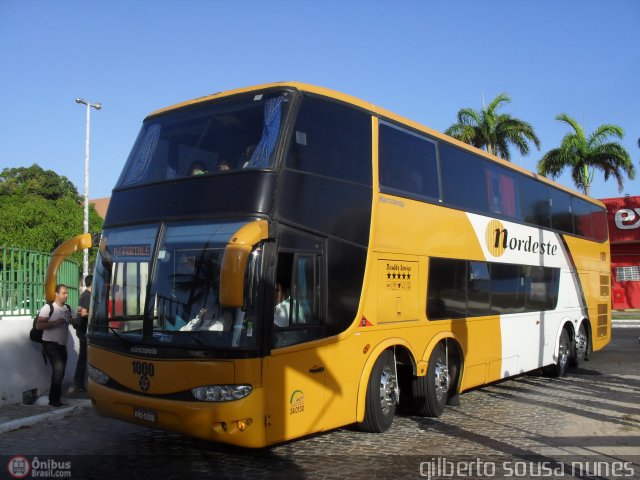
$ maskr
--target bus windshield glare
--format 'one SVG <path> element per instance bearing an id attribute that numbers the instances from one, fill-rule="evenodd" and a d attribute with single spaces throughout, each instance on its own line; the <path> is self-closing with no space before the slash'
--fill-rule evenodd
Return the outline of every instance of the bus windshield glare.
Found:
<path id="1" fill-rule="evenodd" d="M 272 168 L 275 148 L 290 101 L 290 92 L 279 92 L 273 94 L 240 96 L 183 108 L 162 115 L 150 117 L 146 120 L 130 154 L 116 188 L 127 187 L 200 175 L 220 173 L 245 169 Z"/>
<path id="2" fill-rule="evenodd" d="M 94 278 L 94 298 L 90 326 L 90 333 L 114 335 L 124 340 L 200 349 L 244 349 L 256 347 L 259 327 L 255 310 L 258 278 L 260 273 L 261 249 L 257 247 L 249 257 L 245 308 L 224 308 L 219 301 L 220 268 L 225 247 L 229 239 L 245 222 L 218 224 L 202 224 L 198 223 L 157 225 L 134 229 L 122 228 L 104 232 Z"/>

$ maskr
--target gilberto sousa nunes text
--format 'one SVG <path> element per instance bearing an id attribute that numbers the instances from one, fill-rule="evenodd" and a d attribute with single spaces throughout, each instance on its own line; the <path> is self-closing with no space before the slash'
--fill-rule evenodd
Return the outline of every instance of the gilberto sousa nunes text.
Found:
<path id="1" fill-rule="evenodd" d="M 581 477 L 620 478 L 633 477 L 635 473 L 633 462 L 617 461 L 612 462 L 593 460 L 572 461 L 552 460 L 501 460 L 485 461 L 479 458 L 470 461 L 450 460 L 444 457 L 430 459 L 430 461 L 420 462 L 419 469 L 419 476 L 430 479 L 461 478 L 546 478 Z"/>

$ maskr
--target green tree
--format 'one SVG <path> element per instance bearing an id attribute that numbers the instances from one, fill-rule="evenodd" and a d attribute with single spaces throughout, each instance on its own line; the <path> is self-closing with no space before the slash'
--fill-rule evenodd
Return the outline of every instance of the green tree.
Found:
<path id="1" fill-rule="evenodd" d="M 75 187 L 66 177 L 60 176 L 51 171 L 46 171 L 36 165 L 26 168 L 6 168 L 0 174 L 0 245 L 12 246 L 50 252 L 64 241 L 83 232 L 83 205 Z M 89 210 L 89 229 L 92 233 L 101 231 L 103 222 L 91 204 Z M 82 252 L 75 252 L 70 258 L 78 263 L 82 262 Z M 90 252 L 90 262 L 94 263 L 96 252 L 94 248 Z"/>
<path id="2" fill-rule="evenodd" d="M 29 167 L 5 168 L 0 174 L 0 196 L 8 195 L 11 196 L 15 195 L 25 197 L 31 197 L 35 195 L 50 200 L 55 200 L 65 197 L 71 197 L 81 201 L 76 188 L 71 181 L 64 176 L 60 176 L 51 170 L 44 170 L 39 165 L 35 164 Z"/>
<path id="3" fill-rule="evenodd" d="M 615 125 L 603 124 L 587 137 L 584 131 L 577 121 L 563 112 L 555 118 L 569 125 L 574 131 L 565 135 L 559 148 L 555 148 L 546 153 L 538 163 L 537 167 L 540 174 L 554 178 L 558 177 L 565 168 L 570 168 L 574 185 L 588 196 L 595 169 L 603 170 L 605 182 L 612 175 L 617 181 L 619 191 L 622 193 L 624 174 L 631 180 L 635 178 L 635 170 L 628 152 L 619 143 L 606 141 L 611 137 L 620 139 L 624 138 L 624 130 L 620 127 Z"/>
<path id="4" fill-rule="evenodd" d="M 540 142 L 533 129 L 529 123 L 515 118 L 508 114 L 498 113 L 498 109 L 505 103 L 510 103 L 511 99 L 506 93 L 502 93 L 492 100 L 490 104 L 478 111 L 470 108 L 459 109 L 457 116 L 457 122 L 448 128 L 445 133 L 463 142 L 484 150 L 489 153 L 510 161 L 510 145 L 515 146 L 521 155 L 526 155 L 530 152 L 528 142 L 532 142 L 539 151 Z"/>

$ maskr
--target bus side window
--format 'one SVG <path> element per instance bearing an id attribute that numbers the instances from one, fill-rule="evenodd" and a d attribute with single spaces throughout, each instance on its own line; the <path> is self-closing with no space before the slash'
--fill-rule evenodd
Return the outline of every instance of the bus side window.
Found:
<path id="1" fill-rule="evenodd" d="M 518 205 L 519 196 L 518 196 L 516 179 L 514 175 L 503 168 L 500 168 L 487 162 L 485 165 L 485 172 L 487 192 L 487 200 L 490 212 L 496 214 L 515 218 L 520 216 Z"/>
<path id="2" fill-rule="evenodd" d="M 444 202 L 451 207 L 469 211 L 488 212 L 486 182 L 479 180 L 484 177 L 484 168 L 482 160 L 471 153 L 447 144 L 441 141 L 440 148 L 440 161 Z"/>
<path id="3" fill-rule="evenodd" d="M 331 102 L 310 96 L 304 96 L 297 118 L 287 158 L 286 166 L 291 169 L 319 175 L 326 177 L 370 185 L 371 181 L 371 123 L 369 114 Z"/>
<path id="4" fill-rule="evenodd" d="M 319 300 L 320 256 L 312 254 L 295 254 L 281 252 L 278 256 L 278 262 L 275 297 L 274 318 L 274 347 L 280 347 L 304 342 L 320 338 L 322 334 L 322 327 L 319 315 Z"/>
<path id="5" fill-rule="evenodd" d="M 379 129 L 380 140 L 379 145 L 380 184 L 391 194 L 398 194 L 407 193 L 435 199 L 439 198 L 438 171 L 436 156 L 436 143 L 427 138 L 382 122 Z"/>
<path id="6" fill-rule="evenodd" d="M 467 292 L 467 262 L 463 260 L 434 258 L 430 259 L 429 273 L 427 315 L 430 320 L 436 320 L 448 318 L 462 318 L 466 316 Z"/>
<path id="7" fill-rule="evenodd" d="M 295 255 L 294 282 L 292 290 L 294 308 L 292 312 L 297 313 L 297 317 L 294 316 L 293 323 L 310 325 L 318 323 L 318 297 L 317 292 L 318 288 L 319 264 L 319 259 L 318 255 L 299 254 Z"/>

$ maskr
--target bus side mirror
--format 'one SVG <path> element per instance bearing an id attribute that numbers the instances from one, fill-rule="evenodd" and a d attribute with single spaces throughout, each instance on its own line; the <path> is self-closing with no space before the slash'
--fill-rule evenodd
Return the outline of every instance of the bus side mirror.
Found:
<path id="1" fill-rule="evenodd" d="M 69 255 L 76 251 L 88 248 L 92 248 L 93 244 L 92 234 L 86 233 L 71 238 L 65 241 L 55 249 L 48 267 L 45 279 L 45 294 L 47 302 L 51 302 L 55 300 L 55 288 L 57 281 L 57 275 L 59 267 Z"/>
<path id="2" fill-rule="evenodd" d="M 255 245 L 268 237 L 268 224 L 266 220 L 259 220 L 245 225 L 236 232 L 226 246 L 222 259 L 222 263 L 220 271 L 220 304 L 225 307 L 242 307 L 244 302 L 244 283 L 247 263 L 250 254 Z"/>

